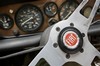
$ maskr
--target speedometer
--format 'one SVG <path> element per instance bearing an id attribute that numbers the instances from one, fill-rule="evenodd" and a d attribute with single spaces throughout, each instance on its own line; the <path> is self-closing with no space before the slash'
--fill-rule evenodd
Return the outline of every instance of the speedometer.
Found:
<path id="1" fill-rule="evenodd" d="M 60 7 L 59 11 L 58 15 L 59 13 L 59 18 L 60 20 L 64 20 L 68 18 L 74 11 L 78 5 L 75 1 L 66 1 L 62 3 Z"/>
<path id="2" fill-rule="evenodd" d="M 17 25 L 22 31 L 29 32 L 33 32 L 38 29 L 40 29 L 38 28 L 42 25 L 43 21 L 43 15 L 41 11 L 37 6 L 30 4 L 26 4 L 24 5 L 21 7 L 20 7 L 15 16 L 15 20 Z"/>

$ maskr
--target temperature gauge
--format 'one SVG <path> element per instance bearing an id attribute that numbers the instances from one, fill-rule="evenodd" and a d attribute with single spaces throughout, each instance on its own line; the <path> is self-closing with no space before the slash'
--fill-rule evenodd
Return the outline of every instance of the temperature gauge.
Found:
<path id="1" fill-rule="evenodd" d="M 0 27 L 3 29 L 7 30 L 11 28 L 12 28 L 13 24 L 14 24 L 13 20 L 9 15 L 5 14 L 0 14 Z"/>

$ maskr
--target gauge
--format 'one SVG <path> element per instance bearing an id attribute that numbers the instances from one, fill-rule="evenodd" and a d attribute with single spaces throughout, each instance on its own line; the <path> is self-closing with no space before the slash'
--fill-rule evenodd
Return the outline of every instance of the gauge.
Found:
<path id="1" fill-rule="evenodd" d="M 56 15 L 58 11 L 58 7 L 56 3 L 52 2 L 49 2 L 45 4 L 44 8 L 44 12 L 48 17 L 52 17 Z"/>
<path id="2" fill-rule="evenodd" d="M 40 29 L 38 28 L 42 25 L 43 21 L 43 15 L 41 11 L 37 6 L 30 4 L 26 4 L 24 5 L 21 7 L 20 7 L 15 16 L 15 20 L 17 25 L 22 31 L 29 32 L 33 32 L 38 29 Z"/>
<path id="3" fill-rule="evenodd" d="M 70 1 L 66 1 L 62 3 L 59 10 L 59 18 L 60 20 L 64 20 L 68 18 L 74 11 L 77 7 L 79 5 L 77 3 L 73 1 L 69 2 Z"/>
<path id="4" fill-rule="evenodd" d="M 84 9 L 83 15 L 87 18 L 89 17 L 92 10 L 92 7 L 88 6 Z"/>
<path id="5" fill-rule="evenodd" d="M 13 27 L 13 23 L 14 24 L 13 20 L 9 15 L 5 14 L 0 14 L 0 27 L 3 29 L 7 30 Z"/>

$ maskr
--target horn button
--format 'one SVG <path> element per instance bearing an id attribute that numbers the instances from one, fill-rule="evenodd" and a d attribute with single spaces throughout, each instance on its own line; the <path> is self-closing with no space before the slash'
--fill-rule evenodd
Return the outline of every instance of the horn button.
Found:
<path id="1" fill-rule="evenodd" d="M 83 37 L 80 31 L 77 29 L 73 27 L 67 27 L 63 29 L 60 33 L 58 37 L 58 42 L 60 49 L 66 53 L 70 54 L 74 54 L 81 50 L 83 45 Z"/>

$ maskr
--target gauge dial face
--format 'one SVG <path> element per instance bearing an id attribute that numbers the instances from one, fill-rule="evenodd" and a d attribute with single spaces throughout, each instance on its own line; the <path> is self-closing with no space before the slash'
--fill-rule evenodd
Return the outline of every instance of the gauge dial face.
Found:
<path id="1" fill-rule="evenodd" d="M 89 6 L 85 8 L 84 11 L 83 15 L 87 18 L 89 17 L 92 10 L 92 7 Z"/>
<path id="2" fill-rule="evenodd" d="M 20 8 L 19 9 L 16 14 L 15 19 L 17 26 L 22 30 L 26 32 L 34 32 L 36 30 L 42 25 L 43 21 L 43 15 L 40 9 L 36 6 L 29 4 L 25 5 L 24 5 Z"/>
<path id="3" fill-rule="evenodd" d="M 13 20 L 9 15 L 5 14 L 0 14 L 0 27 L 3 29 L 7 30 L 13 27 L 13 23 L 14 24 Z"/>
<path id="4" fill-rule="evenodd" d="M 66 1 L 62 3 L 59 10 L 60 10 L 59 13 L 59 19 L 61 20 L 65 20 L 66 19 L 74 12 L 78 5 L 76 2 L 72 2 L 72 3 Z"/>
<path id="5" fill-rule="evenodd" d="M 45 4 L 44 8 L 44 12 L 48 17 L 52 17 L 56 15 L 58 11 L 58 7 L 56 3 L 52 2 L 49 2 Z"/>

